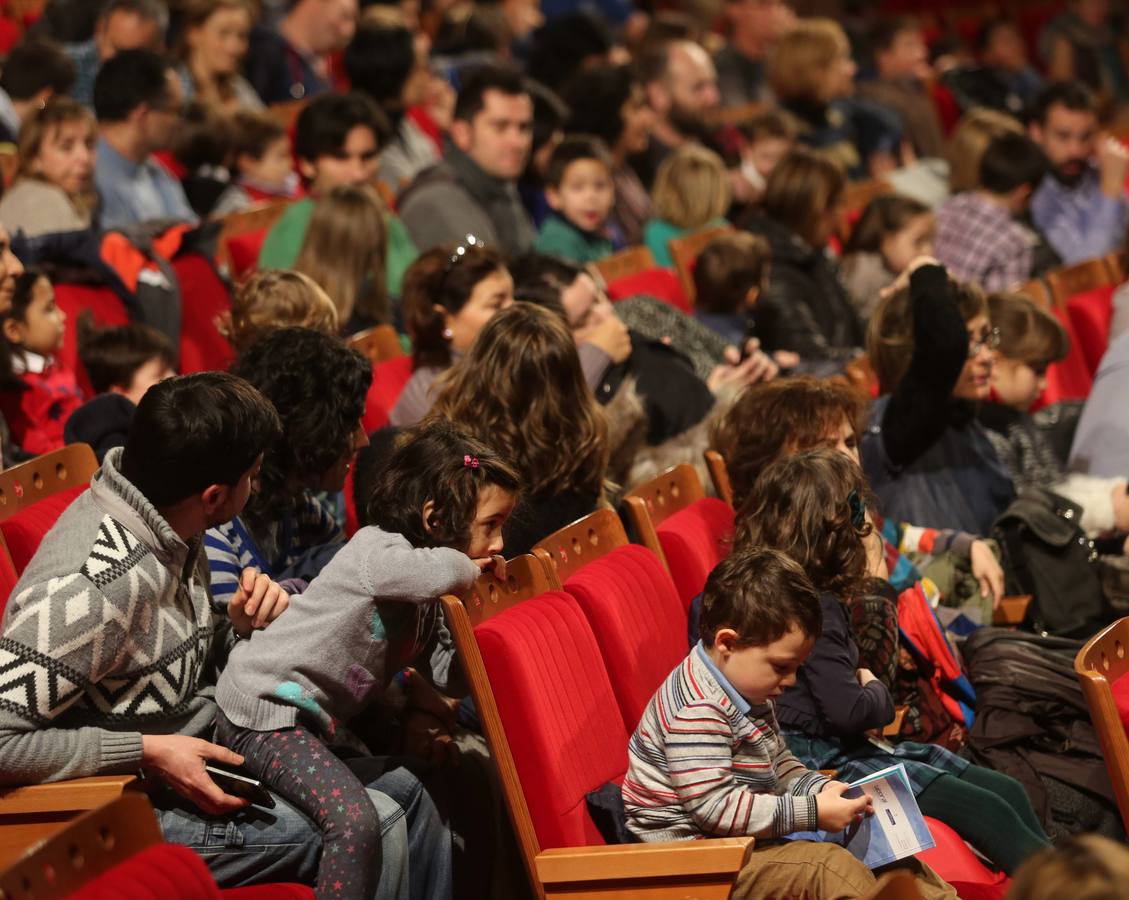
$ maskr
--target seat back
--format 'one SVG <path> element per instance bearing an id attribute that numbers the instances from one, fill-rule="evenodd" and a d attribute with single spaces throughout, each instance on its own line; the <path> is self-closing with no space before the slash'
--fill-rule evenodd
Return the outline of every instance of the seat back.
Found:
<path id="1" fill-rule="evenodd" d="M 733 493 L 732 486 L 729 476 L 725 459 L 718 451 L 710 449 L 704 452 L 706 466 L 711 478 L 715 491 L 720 499 L 731 506 L 733 505 Z"/>
<path id="2" fill-rule="evenodd" d="M 1068 298 L 1114 282 L 1115 276 L 1109 269 L 1104 258 L 1095 258 L 1072 265 L 1053 270 L 1047 273 L 1046 280 L 1055 304 L 1064 307 Z"/>
<path id="3" fill-rule="evenodd" d="M 179 370 L 183 374 L 205 371 L 226 370 L 234 360 L 234 350 L 217 326 L 217 321 L 231 310 L 231 295 L 228 287 L 219 276 L 212 263 L 200 254 L 190 253 L 178 257 L 172 264 L 181 288 L 182 300 L 182 318 L 179 357 Z"/>
<path id="4" fill-rule="evenodd" d="M 1049 312 L 1054 302 L 1051 291 L 1042 279 L 1036 278 L 1017 286 L 1016 292 L 1025 296 L 1041 309 Z"/>
<path id="5" fill-rule="evenodd" d="M 685 296 L 692 310 L 694 306 L 696 291 L 693 274 L 697 258 L 703 249 L 718 237 L 734 230 L 731 226 L 715 226 L 701 229 L 684 236 L 671 239 L 667 244 Z"/>
<path id="6" fill-rule="evenodd" d="M 626 770 L 628 739 L 595 638 L 575 599 L 561 591 L 552 571 L 538 558 L 528 554 L 509 561 L 504 582 L 489 573 L 481 577 L 465 601 L 449 595 L 440 600 L 470 684 L 484 732 L 499 770 L 505 796 L 531 883 L 540 884 L 534 861 L 543 848 L 596 845 L 604 843 L 587 812 L 585 794 L 608 782 L 621 779 Z"/>
<path id="7" fill-rule="evenodd" d="M 74 371 L 79 385 L 87 396 L 93 396 L 94 392 L 85 369 L 78 356 L 77 323 L 80 315 L 87 310 L 96 325 L 109 327 L 127 325 L 131 321 L 129 313 L 122 301 L 110 287 L 60 283 L 55 285 L 56 304 L 66 315 L 63 342 L 58 354 L 59 360 Z"/>
<path id="8" fill-rule="evenodd" d="M 681 464 L 634 488 L 625 497 L 627 513 L 641 542 L 665 562 L 684 608 L 700 593 L 710 572 L 728 554 L 732 537 L 734 514 L 732 507 L 720 500 L 706 497 L 695 468 L 688 464 Z"/>
<path id="9" fill-rule="evenodd" d="M 349 347 L 361 353 L 375 365 L 380 362 L 405 356 L 398 334 L 393 326 L 385 324 L 366 329 L 351 336 L 346 342 Z"/>
<path id="10" fill-rule="evenodd" d="M 9 550 L 16 573 L 21 573 L 34 554 L 40 542 L 70 502 L 84 490 L 99 465 L 93 451 L 87 444 L 73 444 L 0 472 L 0 532 Z"/>
<path id="11" fill-rule="evenodd" d="M 1091 638 L 1076 655 L 1074 666 L 1100 743 L 1114 793 L 1124 824 L 1129 830 L 1129 740 L 1114 697 L 1113 685 L 1129 673 L 1129 616 L 1116 621 Z"/>
<path id="12" fill-rule="evenodd" d="M 621 520 L 610 510 L 599 510 L 541 540 L 534 548 L 534 554 L 554 570 L 567 592 L 576 598 L 592 626 L 625 724 L 632 730 L 660 682 L 686 653 L 687 616 L 663 560 L 648 548 L 629 544 Z"/>
<path id="13" fill-rule="evenodd" d="M 693 309 L 692 305 L 685 295 L 681 284 L 676 274 L 663 267 L 656 266 L 649 269 L 619 278 L 608 282 L 606 287 L 609 298 L 614 302 L 639 295 L 650 296 L 686 313 L 691 313 Z"/>
<path id="14" fill-rule="evenodd" d="M 366 398 L 365 412 L 362 421 L 363 427 L 370 433 L 388 424 L 390 414 L 412 374 L 412 356 L 404 355 L 374 364 L 374 377 Z"/>
<path id="15" fill-rule="evenodd" d="M 217 262 L 226 268 L 236 280 L 240 280 L 254 268 L 262 242 L 269 230 L 283 214 L 291 201 L 284 199 L 253 206 L 247 209 L 230 214 L 223 219 L 217 243 Z M 249 259 L 242 245 L 251 237 L 257 237 L 254 255 Z"/>
<path id="16" fill-rule="evenodd" d="M 595 268 L 607 284 L 655 268 L 656 264 L 654 257 L 649 248 L 644 245 L 636 245 L 620 251 L 595 263 Z"/>
<path id="17" fill-rule="evenodd" d="M 1113 296 L 1116 286 L 1111 283 L 1068 297 L 1066 301 L 1066 311 L 1079 344 L 1079 350 L 1091 376 L 1095 375 L 1109 343 L 1113 312 Z"/>

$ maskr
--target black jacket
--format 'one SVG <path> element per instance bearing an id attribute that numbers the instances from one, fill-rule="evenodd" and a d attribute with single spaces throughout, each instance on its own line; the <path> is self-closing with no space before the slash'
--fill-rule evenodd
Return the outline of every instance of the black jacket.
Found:
<path id="1" fill-rule="evenodd" d="M 836 264 L 822 251 L 814 248 L 790 230 L 755 210 L 742 220 L 741 227 L 764 236 L 771 246 L 772 260 L 767 288 L 761 296 L 755 310 L 756 332 L 765 351 L 788 350 L 798 353 L 806 360 L 832 360 L 845 362 L 858 355 L 865 343 L 865 327 L 839 277 Z"/>

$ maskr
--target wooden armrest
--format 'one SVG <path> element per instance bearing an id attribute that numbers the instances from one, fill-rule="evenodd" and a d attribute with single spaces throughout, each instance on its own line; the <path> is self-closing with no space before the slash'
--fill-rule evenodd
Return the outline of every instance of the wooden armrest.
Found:
<path id="1" fill-rule="evenodd" d="M 537 875 L 546 887 L 563 882 L 586 882 L 645 878 L 649 880 L 685 876 L 703 876 L 718 875 L 733 878 L 743 868 L 754 846 L 753 837 L 740 837 L 668 842 L 550 849 L 542 852 L 536 858 Z"/>
<path id="2" fill-rule="evenodd" d="M 131 775 L 94 776 L 63 781 L 17 787 L 0 791 L 0 815 L 15 815 L 58 812 L 93 809 L 117 798 L 137 781 L 137 776 Z"/>
<path id="3" fill-rule="evenodd" d="M 882 729 L 882 733 L 883 737 L 897 737 L 900 733 L 903 721 L 908 709 L 907 705 L 896 706 L 894 719 Z"/>
<path id="4" fill-rule="evenodd" d="M 1032 600 L 1032 595 L 1014 595 L 1001 598 L 1000 607 L 994 611 L 993 624 L 997 626 L 1018 626 L 1025 620 L 1028 608 Z"/>

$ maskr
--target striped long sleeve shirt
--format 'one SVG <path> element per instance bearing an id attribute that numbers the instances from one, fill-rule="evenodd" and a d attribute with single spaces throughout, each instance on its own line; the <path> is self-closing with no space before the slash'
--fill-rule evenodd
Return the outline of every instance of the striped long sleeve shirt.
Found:
<path id="1" fill-rule="evenodd" d="M 780 734 L 771 702 L 753 707 L 737 693 L 709 659 L 700 643 L 670 675 L 652 698 L 629 744 L 629 766 L 622 788 L 629 829 L 644 841 L 680 840 L 706 836 L 741 836 L 779 837 L 795 831 L 816 830 L 818 815 L 815 797 L 828 779 L 810 770 L 792 755 Z"/>

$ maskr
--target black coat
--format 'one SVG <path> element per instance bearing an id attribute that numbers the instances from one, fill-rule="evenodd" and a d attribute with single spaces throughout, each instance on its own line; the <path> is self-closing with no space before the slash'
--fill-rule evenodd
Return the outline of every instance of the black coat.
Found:
<path id="1" fill-rule="evenodd" d="M 754 315 L 757 334 L 765 351 L 787 350 L 799 353 L 806 361 L 831 360 L 845 362 L 858 355 L 865 343 L 865 327 L 839 276 L 837 266 L 823 251 L 815 249 L 793 232 L 759 212 L 753 212 L 742 221 L 741 227 L 764 236 L 771 246 L 772 258 L 768 285 L 758 301 Z"/>

